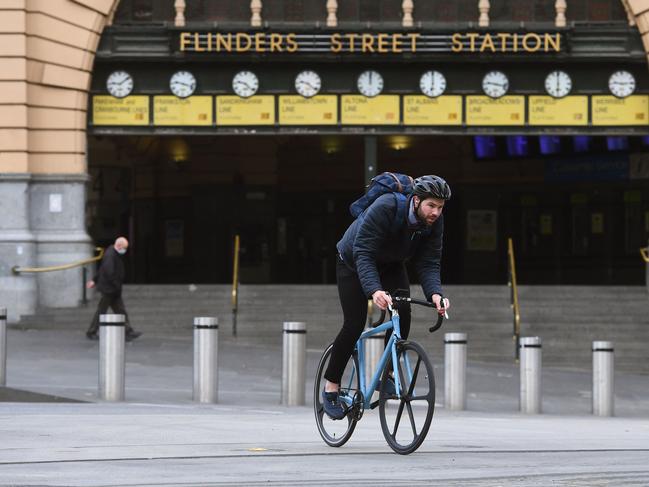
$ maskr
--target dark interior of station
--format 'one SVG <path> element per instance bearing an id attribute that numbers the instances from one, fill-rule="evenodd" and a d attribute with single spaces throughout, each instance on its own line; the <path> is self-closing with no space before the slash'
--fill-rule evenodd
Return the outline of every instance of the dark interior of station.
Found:
<path id="1" fill-rule="evenodd" d="M 128 281 L 142 283 L 231 283 L 235 234 L 241 237 L 241 283 L 335 283 L 335 244 L 352 220 L 347 206 L 365 191 L 365 137 L 356 135 L 246 135 L 240 136 L 93 136 L 89 140 L 88 228 L 97 244 L 108 245 L 117 234 L 128 235 L 132 243 L 128 258 Z M 639 248 L 646 246 L 649 233 L 649 186 L 646 178 L 649 143 L 645 138 L 620 136 L 454 136 L 376 135 L 377 172 L 390 171 L 413 175 L 438 174 L 448 179 L 454 193 L 446 208 L 442 278 L 445 283 L 503 283 L 507 281 L 507 239 L 513 240 L 519 281 L 524 284 L 641 284 L 645 273 L 639 259 Z"/>

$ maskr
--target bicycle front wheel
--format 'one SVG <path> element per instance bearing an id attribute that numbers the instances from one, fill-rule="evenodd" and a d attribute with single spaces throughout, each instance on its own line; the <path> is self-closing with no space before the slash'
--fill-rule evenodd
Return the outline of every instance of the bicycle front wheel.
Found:
<path id="1" fill-rule="evenodd" d="M 402 341 L 396 344 L 398 363 L 397 372 L 400 383 L 400 397 L 382 392 L 390 389 L 385 384 L 394 377 L 392 360 L 388 361 L 383 373 L 381 391 L 379 399 L 379 412 L 382 431 L 389 446 L 397 453 L 406 455 L 414 452 L 423 442 L 428 432 L 433 417 L 435 402 L 435 384 L 432 366 L 425 352 L 421 346 L 414 342 Z"/>
<path id="2" fill-rule="evenodd" d="M 342 420 L 332 420 L 324 411 L 322 400 L 322 392 L 324 388 L 325 380 L 324 375 L 330 361 L 333 344 L 330 344 L 324 352 L 318 365 L 314 387 L 314 408 L 316 423 L 320 434 L 324 441 L 330 446 L 335 447 L 339 447 L 345 444 L 351 436 L 355 428 L 357 420 L 352 417 L 352 414 L 347 414 Z M 350 359 L 344 371 L 340 385 L 340 395 L 353 399 L 360 389 L 360 380 L 358 374 L 358 360 L 355 352 Z"/>

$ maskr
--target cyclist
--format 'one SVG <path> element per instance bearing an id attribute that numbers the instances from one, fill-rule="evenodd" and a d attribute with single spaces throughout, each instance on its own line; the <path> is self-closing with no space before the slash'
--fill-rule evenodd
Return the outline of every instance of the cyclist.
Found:
<path id="1" fill-rule="evenodd" d="M 440 274 L 443 228 L 443 210 L 445 201 L 451 198 L 450 186 L 440 176 L 427 175 L 414 179 L 412 192 L 408 197 L 403 221 L 397 221 L 397 199 L 391 192 L 381 195 L 350 225 L 337 245 L 337 285 L 344 317 L 343 326 L 334 341 L 330 361 L 324 376 L 326 380 L 322 396 L 325 413 L 332 419 L 343 419 L 345 411 L 338 398 L 339 385 L 346 365 L 362 332 L 367 316 L 367 301 L 370 297 L 378 308 L 383 310 L 393 303 L 389 293 L 399 289 L 409 290 L 409 280 L 405 265 L 406 260 L 413 259 L 426 298 L 434 303 L 439 313 L 444 313 Z M 408 337 L 411 317 L 409 305 L 399 309 L 401 333 L 404 339 Z"/>

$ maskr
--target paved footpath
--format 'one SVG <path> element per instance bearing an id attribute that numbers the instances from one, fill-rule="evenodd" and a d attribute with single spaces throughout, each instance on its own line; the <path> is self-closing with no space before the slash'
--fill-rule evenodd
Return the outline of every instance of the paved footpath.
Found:
<path id="1" fill-rule="evenodd" d="M 97 402 L 97 343 L 84 340 L 81 333 L 9 330 L 8 388 L 0 394 L 0 441 L 0 486 L 177 486 L 248 485 L 355 485 L 514 486 L 649 486 L 649 376 L 616 375 L 616 418 L 597 418 L 589 415 L 589 372 L 547 368 L 544 372 L 544 415 L 525 416 L 517 413 L 517 370 L 514 365 L 469 364 L 469 412 L 450 412 L 438 405 L 428 438 L 416 453 L 406 457 L 394 454 L 383 439 L 376 410 L 366 413 L 348 444 L 338 449 L 327 447 L 316 432 L 311 406 L 288 408 L 278 405 L 281 352 L 277 344 L 244 344 L 225 338 L 221 341 L 220 404 L 199 406 L 191 401 L 191 340 L 185 337 L 145 337 L 127 346 L 127 403 Z M 308 376 L 312 377 L 319 351 L 308 352 Z M 437 359 L 438 400 L 442 402 L 443 374 Z M 53 395 L 90 402 L 53 402 Z M 12 389 L 47 394 L 42 396 Z M 310 403 L 310 381 L 306 393 Z"/>
<path id="2" fill-rule="evenodd" d="M 382 437 L 377 414 L 373 412 L 365 416 L 347 445 L 336 449 L 326 446 L 319 438 L 310 408 L 268 408 L 188 405 L 164 406 L 141 403 L 119 404 L 27 404 L 6 403 L 0 407 L 0 485 L 114 486 L 183 485 L 341 485 L 410 485 L 483 486 L 512 485 L 541 486 L 649 486 L 649 421 L 643 419 L 601 418 L 545 415 L 531 416 L 438 411 L 427 439 L 418 452 L 406 457 L 393 454 Z"/>

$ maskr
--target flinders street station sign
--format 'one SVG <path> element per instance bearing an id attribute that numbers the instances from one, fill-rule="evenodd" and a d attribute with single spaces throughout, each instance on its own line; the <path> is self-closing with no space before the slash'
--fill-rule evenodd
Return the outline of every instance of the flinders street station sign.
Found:
<path id="1" fill-rule="evenodd" d="M 339 32 L 331 33 L 230 32 L 184 32 L 179 33 L 177 48 L 180 53 L 255 54 L 267 53 L 340 54 L 396 54 L 407 53 L 412 54 L 423 53 L 456 54 L 491 54 L 510 55 L 536 53 L 558 53 L 564 50 L 562 32 L 462 32 L 440 33 L 399 32 L 387 33 Z"/>

